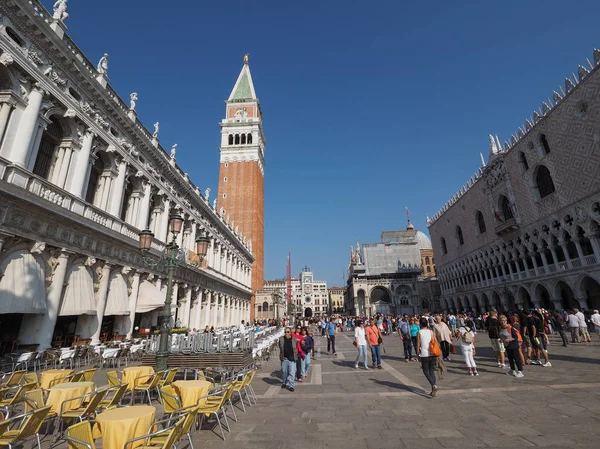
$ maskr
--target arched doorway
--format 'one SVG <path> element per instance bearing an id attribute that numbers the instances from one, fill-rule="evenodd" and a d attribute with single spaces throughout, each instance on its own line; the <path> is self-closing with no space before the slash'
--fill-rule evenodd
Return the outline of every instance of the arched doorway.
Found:
<path id="1" fill-rule="evenodd" d="M 360 315 L 365 315 L 366 313 L 366 301 L 365 292 L 363 289 L 359 289 L 357 293 L 357 303 L 355 312 Z"/>
<path id="2" fill-rule="evenodd" d="M 372 313 L 375 314 L 379 313 L 383 314 L 387 314 L 391 313 L 391 298 L 388 290 L 383 287 L 375 287 L 370 294 L 370 305 Z"/>
<path id="3" fill-rule="evenodd" d="M 523 287 L 520 287 L 517 294 L 519 299 L 519 303 L 522 304 L 523 309 L 530 309 L 534 308 L 534 304 L 528 291 L 528 290 Z"/>
<path id="4" fill-rule="evenodd" d="M 477 297 L 474 294 L 472 297 L 472 301 L 474 308 L 474 312 L 479 315 L 480 314 L 482 313 Z"/>
<path id="5" fill-rule="evenodd" d="M 554 309 L 554 305 L 551 299 L 550 295 L 548 291 L 542 284 L 538 284 L 534 292 L 534 296 L 541 307 L 545 309 L 550 310 Z"/>
<path id="6" fill-rule="evenodd" d="M 308 318 L 311 318 L 313 316 L 313 312 L 312 309 L 307 307 L 304 312 L 304 316 Z"/>
<path id="7" fill-rule="evenodd" d="M 574 308 L 579 306 L 575 301 L 573 292 L 569 285 L 568 285 L 563 281 L 559 281 L 555 287 L 556 296 L 561 298 L 562 307 L 567 310 Z"/>
<path id="8" fill-rule="evenodd" d="M 594 279 L 586 275 L 582 280 L 580 284 L 581 291 L 585 293 L 586 300 L 587 304 L 581 304 L 581 306 L 590 309 L 600 309 L 600 284 Z"/>
<path id="9" fill-rule="evenodd" d="M 490 312 L 492 309 L 490 301 L 486 293 L 482 293 L 482 301 L 484 305 L 484 312 Z"/>
<path id="10" fill-rule="evenodd" d="M 502 303 L 500 297 L 498 293 L 494 291 L 492 294 L 492 302 L 493 308 L 500 312 L 504 310 L 503 309 Z"/>

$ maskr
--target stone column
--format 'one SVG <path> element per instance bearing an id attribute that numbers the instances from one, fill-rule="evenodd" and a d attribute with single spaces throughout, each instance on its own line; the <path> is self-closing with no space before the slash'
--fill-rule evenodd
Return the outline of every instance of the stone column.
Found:
<path id="1" fill-rule="evenodd" d="M 221 294 L 220 296 L 220 300 L 219 313 L 218 322 L 219 326 L 224 327 L 225 325 L 225 320 L 224 322 L 225 315 L 225 311 L 226 295 Z"/>
<path id="2" fill-rule="evenodd" d="M 186 287 L 185 296 L 182 300 L 183 305 L 182 310 L 182 315 L 180 319 L 183 327 L 189 327 L 191 318 L 190 317 L 191 306 L 192 296 L 192 288 L 188 286 Z"/>
<path id="3" fill-rule="evenodd" d="M 211 236 L 210 237 L 210 243 L 207 255 L 207 267 L 213 267 L 214 263 L 215 243 L 215 238 Z"/>
<path id="4" fill-rule="evenodd" d="M 207 324 L 210 308 L 210 299 L 208 295 L 208 290 L 201 290 L 198 294 L 199 300 L 199 310 L 198 312 L 199 316 L 198 325 L 203 329 Z"/>
<path id="5" fill-rule="evenodd" d="M 131 339 L 134 325 L 137 304 L 139 291 L 140 281 L 140 273 L 135 272 L 130 276 L 131 288 L 131 292 L 129 296 L 129 300 L 130 316 L 129 315 L 130 323 L 130 327 L 126 337 L 127 339 Z"/>
<path id="6" fill-rule="evenodd" d="M 10 114 L 14 105 L 5 101 L 0 108 L 0 143 L 8 126 Z"/>
<path id="7" fill-rule="evenodd" d="M 99 183 L 99 187 L 94 199 L 94 205 L 100 209 L 107 210 L 108 201 L 110 197 L 111 188 L 113 179 L 112 176 L 112 172 L 109 170 L 105 170 L 102 174 Z"/>
<path id="8" fill-rule="evenodd" d="M 210 319 L 208 324 L 211 326 L 217 327 L 217 322 L 218 300 L 218 296 L 219 296 L 216 292 L 212 292 L 211 295 L 211 300 Z"/>
<path id="9" fill-rule="evenodd" d="M 163 213 L 161 219 L 160 233 L 157 233 L 157 238 L 162 241 L 166 243 L 170 241 L 169 237 L 169 232 L 168 228 L 170 211 L 170 201 L 166 196 L 163 201 L 164 207 Z"/>
<path id="10" fill-rule="evenodd" d="M 42 103 L 44 91 L 37 83 L 31 90 L 28 97 L 28 104 L 23 112 L 11 151 L 10 156 L 12 163 L 21 167 L 27 168 L 27 163 L 30 158 L 30 150 L 32 142 L 35 137 L 35 130 L 37 129 L 38 117 Z M 36 154 L 31 158 L 34 163 L 37 153 L 37 149 L 35 149 Z"/>
<path id="11" fill-rule="evenodd" d="M 92 131 L 87 130 L 84 135 L 81 149 L 77 152 L 76 160 L 74 166 L 74 171 L 73 176 L 69 190 L 69 192 L 83 199 L 86 193 L 88 168 L 93 141 L 95 135 Z"/>
<path id="12" fill-rule="evenodd" d="M 102 323 L 106 306 L 109 283 L 110 273 L 112 265 L 108 263 L 105 263 L 100 274 L 101 278 L 99 282 L 99 288 L 96 297 L 96 304 L 97 308 L 96 312 L 97 320 L 97 328 L 91 338 L 91 344 L 96 345 L 100 343 L 100 336 Z"/>
<path id="13" fill-rule="evenodd" d="M 125 190 L 125 183 L 127 172 L 127 163 L 125 159 L 122 159 L 118 165 L 118 174 L 116 179 L 112 196 L 111 201 L 109 207 L 109 213 L 117 217 L 121 217 L 121 209 L 123 206 L 123 198 Z"/>
<path id="14" fill-rule="evenodd" d="M 532 253 L 531 257 L 534 268 L 535 275 L 538 276 L 539 276 L 539 268 L 535 255 L 536 254 L 532 252 L 531 255 Z"/>
<path id="15" fill-rule="evenodd" d="M 65 188 L 65 184 L 67 179 L 67 175 L 69 171 L 69 168 L 71 165 L 73 154 L 73 142 L 69 141 L 60 147 L 60 151 L 62 152 L 62 158 L 59 164 L 57 160 L 55 171 L 56 175 L 54 182 L 57 186 L 61 188 Z"/>
<path id="16" fill-rule="evenodd" d="M 593 250 L 596 260 L 597 263 L 600 262 L 600 235 L 598 234 L 592 234 L 592 232 L 589 236 L 590 243 L 592 246 Z"/>
<path id="17" fill-rule="evenodd" d="M 138 229 L 142 230 L 147 229 L 148 224 L 149 212 L 152 190 L 152 184 L 149 182 L 145 182 L 143 186 L 144 191 L 138 218 L 137 223 Z"/>
<path id="18" fill-rule="evenodd" d="M 568 269 L 572 269 L 572 265 L 568 251 L 566 243 L 562 242 L 560 242 L 560 245 L 562 249 Z"/>
<path id="19" fill-rule="evenodd" d="M 576 246 L 577 252 L 582 266 L 585 266 L 585 258 L 582 247 L 581 246 L 581 241 L 580 239 L 576 239 L 574 242 Z"/>
<path id="20" fill-rule="evenodd" d="M 56 323 L 62 297 L 69 257 L 71 253 L 63 250 L 59 254 L 57 258 L 56 263 L 52 277 L 52 281 L 47 291 L 46 303 L 47 305 L 47 311 L 45 315 L 40 315 L 41 321 L 34 331 L 35 336 L 31 339 L 39 344 L 38 350 L 49 349 L 52 345 L 52 339 Z"/>

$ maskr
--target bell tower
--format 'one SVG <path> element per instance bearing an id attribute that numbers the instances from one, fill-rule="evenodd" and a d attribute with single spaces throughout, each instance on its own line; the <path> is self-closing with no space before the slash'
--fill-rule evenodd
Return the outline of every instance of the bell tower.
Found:
<path id="1" fill-rule="evenodd" d="M 264 174 L 265 162 L 264 157 L 265 141 L 262 124 L 262 113 L 259 100 L 257 99 L 249 67 L 248 55 L 244 55 L 244 64 L 226 104 L 226 117 L 221 123 L 220 168 L 217 204 L 217 211 L 229 216 L 245 237 L 251 239 L 253 256 L 255 260 L 252 267 L 252 287 L 253 293 L 264 288 Z M 251 306 L 251 319 L 254 319 L 254 295 Z"/>

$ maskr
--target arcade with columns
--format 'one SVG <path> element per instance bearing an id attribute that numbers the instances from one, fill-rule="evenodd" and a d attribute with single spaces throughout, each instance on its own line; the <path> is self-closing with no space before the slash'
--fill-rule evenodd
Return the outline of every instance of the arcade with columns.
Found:
<path id="1" fill-rule="evenodd" d="M 107 54 L 94 66 L 68 36 L 63 18 L 55 18 L 36 0 L 24 2 L 10 0 L 0 4 L 0 341 L 16 341 L 43 349 L 61 341 L 88 340 L 93 344 L 114 336 L 131 337 L 136 331 L 154 327 L 166 297 L 166 268 L 145 266 L 138 244 L 138 233 L 148 228 L 155 236 L 149 256 L 159 259 L 169 239 L 169 217 L 176 213 L 184 218 L 182 231 L 176 235 L 177 246 L 186 251 L 186 259 L 175 271 L 172 302 L 173 325 L 194 328 L 207 326 L 227 327 L 249 319 L 253 258 L 251 240 L 243 235 L 237 226 L 215 210 L 216 201 L 210 202 L 210 188 L 202 192 L 176 163 L 176 143 L 168 152 L 160 145 L 158 121 L 150 133 L 136 117 L 137 93 L 133 92 L 127 105 L 109 84 Z M 199 234 L 211 239 L 207 254 L 202 261 L 194 251 L 194 243 Z"/>

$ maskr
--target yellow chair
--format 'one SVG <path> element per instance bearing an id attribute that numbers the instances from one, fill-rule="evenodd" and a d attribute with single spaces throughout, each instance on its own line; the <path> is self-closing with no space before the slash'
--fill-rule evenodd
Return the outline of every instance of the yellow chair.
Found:
<path id="1" fill-rule="evenodd" d="M 107 372 L 107 377 L 109 386 L 111 387 L 120 386 L 122 383 L 117 371 L 115 370 L 116 371 L 111 371 Z"/>
<path id="2" fill-rule="evenodd" d="M 83 380 L 84 373 L 82 372 L 78 372 L 71 375 L 66 378 L 65 382 L 69 382 L 73 383 L 75 382 L 79 382 Z"/>
<path id="3" fill-rule="evenodd" d="M 134 386 L 132 392 L 131 404 L 134 404 L 135 393 L 138 392 L 146 393 L 149 401 L 149 405 L 151 405 L 151 397 L 150 393 L 152 390 L 157 388 L 159 383 L 162 378 L 164 371 L 156 373 L 138 377 L 134 381 Z M 140 379 L 148 379 L 144 382 L 139 382 Z"/>
<path id="4" fill-rule="evenodd" d="M 173 386 L 171 385 L 166 385 L 159 390 L 165 414 L 171 416 L 176 413 L 180 411 L 182 407 L 181 402 Z"/>
<path id="5" fill-rule="evenodd" d="M 224 405 L 227 398 L 227 389 L 233 387 L 229 386 L 229 387 L 220 389 L 205 396 L 205 404 L 198 407 L 198 413 L 200 416 L 200 426 L 201 426 L 204 415 L 214 415 L 220 428 L 223 440 L 225 441 L 225 436 L 219 415 L 221 413 L 226 423 L 228 432 L 230 432 L 229 424 L 224 409 Z"/>
<path id="6" fill-rule="evenodd" d="M 109 393 L 113 393 L 112 397 L 105 399 L 101 400 L 98 406 L 98 409 L 106 409 L 118 406 L 120 405 L 123 398 L 127 391 L 127 386 L 128 385 L 124 384 L 113 387 L 107 388 L 107 397 Z"/>
<path id="7" fill-rule="evenodd" d="M 97 368 L 91 368 L 93 369 L 88 369 L 83 371 L 81 381 L 85 381 L 89 382 L 93 381 L 93 379 L 94 375 L 97 370 Z"/>
<path id="8" fill-rule="evenodd" d="M 170 418 L 153 423 L 149 430 L 149 434 L 153 433 L 154 429 L 159 428 L 164 422 L 168 427 L 174 419 L 179 420 L 184 419 L 179 435 L 175 440 L 176 443 L 183 435 L 187 435 L 189 442 L 189 447 L 193 449 L 193 445 L 191 435 L 192 426 L 196 420 L 198 411 L 198 406 L 192 406 L 180 410 L 180 414 L 174 418 Z M 150 438 L 150 446 L 159 446 L 164 443 L 168 436 L 164 435 L 160 435 Z"/>
<path id="9" fill-rule="evenodd" d="M 124 445 L 124 449 L 133 448 L 133 444 L 138 441 L 143 440 L 143 446 L 139 447 L 142 449 L 171 449 L 180 438 L 182 434 L 185 417 L 179 419 L 176 424 L 149 434 L 128 440 Z M 162 441 L 156 438 L 162 436 L 166 437 Z M 153 438 L 155 438 L 155 443 L 151 443 Z"/>
<path id="10" fill-rule="evenodd" d="M 93 438 L 91 425 L 89 421 L 84 421 L 68 427 L 65 437 L 68 445 L 68 449 L 96 449 L 95 443 Z"/>
<path id="11" fill-rule="evenodd" d="M 165 376 L 164 379 L 161 379 L 158 385 L 158 387 L 162 387 L 166 385 L 169 385 L 174 381 L 179 368 L 172 368 L 167 371 Z"/>
<path id="12" fill-rule="evenodd" d="M 248 392 L 244 389 L 247 385 L 251 372 L 249 371 L 238 374 L 237 379 L 239 380 L 235 380 L 232 385 L 233 393 L 238 393 L 241 405 L 244 412 L 246 412 L 242 392 L 246 393 L 246 398 L 248 399 L 249 405 L 252 405 L 248 396 Z"/>
<path id="13" fill-rule="evenodd" d="M 19 428 L 5 431 L 0 435 L 0 447 L 5 446 L 12 448 L 14 443 L 18 442 L 21 443 L 33 439 L 37 440 L 38 449 L 41 449 L 41 444 L 39 436 L 39 431 L 50 410 L 50 406 L 46 406 L 32 411 L 28 413 L 14 417 L 9 421 L 9 425 L 12 422 L 21 421 L 21 424 Z M 0 423 L 0 431 L 3 426 L 7 421 L 2 422 L 4 423 Z"/>
<path id="14" fill-rule="evenodd" d="M 36 387 L 34 383 L 28 383 L 30 384 L 25 384 L 19 387 L 16 393 L 12 396 L 8 398 L 4 398 L 0 400 L 0 409 L 4 410 L 4 414 L 8 419 L 10 412 L 10 408 L 20 403 L 24 402 L 24 394 L 32 390 Z"/>
<path id="15" fill-rule="evenodd" d="M 5 382 L 0 382 L 0 387 L 14 387 L 20 385 L 22 380 L 24 376 L 27 372 L 26 370 L 20 370 L 18 371 L 13 371 Z"/>
<path id="16" fill-rule="evenodd" d="M 256 403 L 257 405 L 257 399 L 256 394 L 252 386 L 252 381 L 253 383 L 254 378 L 258 371 L 258 369 L 253 369 L 255 370 L 252 370 L 248 380 L 245 388 L 250 392 L 250 396 L 253 400 L 255 405 Z"/>
<path id="17" fill-rule="evenodd" d="M 107 389 L 102 389 L 85 395 L 65 400 L 61 405 L 60 413 L 57 418 L 59 422 L 55 425 L 54 436 L 54 440 L 55 442 L 62 428 L 62 424 L 65 419 L 76 419 L 82 422 L 86 418 L 91 418 L 95 413 L 101 400 L 103 399 L 107 392 Z M 81 406 L 75 409 L 70 410 L 66 410 L 66 405 L 73 401 L 80 401 Z"/>
<path id="18" fill-rule="evenodd" d="M 25 384 L 26 383 L 34 383 L 36 388 L 39 388 L 39 382 L 38 375 L 35 373 L 26 373 L 23 378 Z"/>

